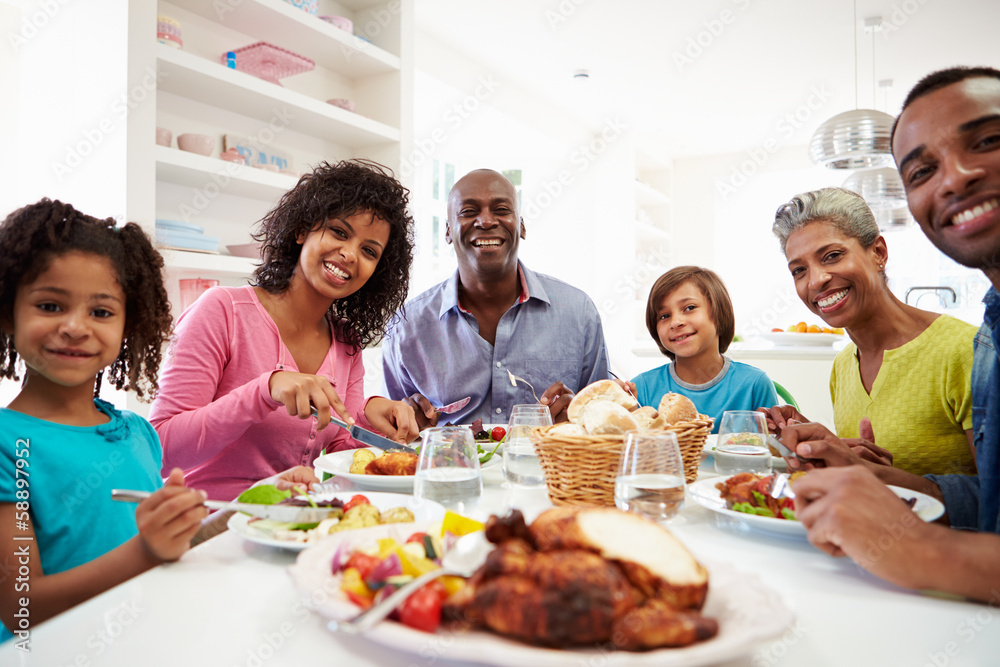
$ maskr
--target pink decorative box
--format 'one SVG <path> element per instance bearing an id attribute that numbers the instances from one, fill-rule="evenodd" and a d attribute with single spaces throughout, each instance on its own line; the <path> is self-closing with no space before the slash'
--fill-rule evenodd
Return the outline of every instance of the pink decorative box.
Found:
<path id="1" fill-rule="evenodd" d="M 295 53 L 265 42 L 260 42 L 233 50 L 236 57 L 236 69 L 253 75 L 278 85 L 282 85 L 278 79 L 311 70 L 315 67 L 314 61 Z M 227 54 L 223 53 L 219 59 L 224 65 L 227 61 Z"/>
<path id="2" fill-rule="evenodd" d="M 313 15 L 317 15 L 317 8 L 318 0 L 284 0 L 295 7 L 307 12 Z"/>

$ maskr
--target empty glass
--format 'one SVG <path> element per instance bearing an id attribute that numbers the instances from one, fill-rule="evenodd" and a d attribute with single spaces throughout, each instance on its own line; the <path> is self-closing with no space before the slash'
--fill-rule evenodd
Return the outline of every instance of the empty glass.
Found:
<path id="1" fill-rule="evenodd" d="M 715 453 L 715 471 L 721 475 L 731 475 L 743 472 L 750 472 L 764 475 L 771 472 L 772 464 L 772 456 L 767 443 L 768 433 L 765 414 L 754 411 L 725 411 L 721 418 Z"/>
<path id="2" fill-rule="evenodd" d="M 460 514 L 467 514 L 476 504 L 482 494 L 483 488 L 477 449 L 472 431 L 466 426 L 428 428 L 423 433 L 414 481 L 414 496 L 435 501 Z"/>
<path id="3" fill-rule="evenodd" d="M 635 513 L 657 522 L 665 521 L 675 516 L 683 504 L 685 496 L 685 482 L 684 465 L 676 435 L 672 432 L 655 430 L 627 431 L 615 486 L 615 504 L 621 510 Z"/>
<path id="4" fill-rule="evenodd" d="M 551 414 L 547 406 L 539 404 L 524 404 L 512 406 L 507 432 L 503 447 L 503 473 L 506 480 L 512 483 L 527 486 L 537 486 L 545 483 L 544 474 L 537 454 L 529 436 L 532 429 L 552 425 Z"/>

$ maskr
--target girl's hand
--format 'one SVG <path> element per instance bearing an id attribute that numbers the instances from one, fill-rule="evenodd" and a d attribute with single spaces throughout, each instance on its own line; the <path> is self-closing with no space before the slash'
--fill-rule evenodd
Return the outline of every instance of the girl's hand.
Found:
<path id="1" fill-rule="evenodd" d="M 301 419 L 311 418 L 312 407 L 316 407 L 318 422 L 317 430 L 322 430 L 329 425 L 332 412 L 336 412 L 342 420 L 350 425 L 354 425 L 354 420 L 330 382 L 323 376 L 287 371 L 279 371 L 272 374 L 269 381 L 269 389 L 273 400 L 283 403 L 288 413 Z"/>
<path id="2" fill-rule="evenodd" d="M 810 420 L 804 416 L 794 407 L 790 405 L 778 405 L 770 408 L 762 407 L 755 410 L 764 413 L 769 431 L 773 434 L 780 435 L 785 427 L 791 424 L 809 422 Z"/>
<path id="3" fill-rule="evenodd" d="M 402 401 L 393 401 L 380 397 L 372 397 L 365 406 L 365 415 L 371 425 L 391 439 L 404 444 L 412 442 L 419 436 L 419 428 L 413 408 L 408 404 Z"/>
<path id="4" fill-rule="evenodd" d="M 201 521 L 209 514 L 203 503 L 207 496 L 203 491 L 191 489 L 185 486 L 182 471 L 178 468 L 173 468 L 164 486 L 138 505 L 136 512 L 136 520 L 140 539 L 148 553 L 161 562 L 176 560 L 189 549 L 191 540 L 201 527 Z"/>

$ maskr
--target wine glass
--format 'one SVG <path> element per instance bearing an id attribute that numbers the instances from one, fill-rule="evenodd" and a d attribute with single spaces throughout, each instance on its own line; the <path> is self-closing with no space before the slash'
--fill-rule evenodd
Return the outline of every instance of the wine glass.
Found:
<path id="1" fill-rule="evenodd" d="M 640 430 L 626 432 L 623 451 L 615 484 L 615 504 L 621 510 L 635 513 L 657 522 L 664 522 L 674 517 L 682 506 L 685 496 L 685 480 L 684 465 L 676 435 L 672 432 L 656 430 Z"/>
<path id="2" fill-rule="evenodd" d="M 530 438 L 530 432 L 535 428 L 553 425 L 551 414 L 547 406 L 539 404 L 520 404 L 512 407 L 508 424 L 507 434 L 503 446 L 503 475 L 508 482 L 525 486 L 538 486 L 544 484 L 545 480 L 539 457 Z"/>
<path id="3" fill-rule="evenodd" d="M 771 473 L 772 463 L 772 456 L 767 443 L 768 432 L 765 415 L 761 412 L 751 411 L 725 411 L 721 418 L 715 453 L 715 469 L 718 474 L 727 476 L 743 472 L 747 472 L 765 475 Z"/>
<path id="4" fill-rule="evenodd" d="M 414 481 L 414 495 L 419 498 L 435 501 L 460 514 L 466 514 L 475 506 L 482 494 L 483 486 L 476 443 L 472 431 L 466 426 L 428 428 L 423 432 Z"/>

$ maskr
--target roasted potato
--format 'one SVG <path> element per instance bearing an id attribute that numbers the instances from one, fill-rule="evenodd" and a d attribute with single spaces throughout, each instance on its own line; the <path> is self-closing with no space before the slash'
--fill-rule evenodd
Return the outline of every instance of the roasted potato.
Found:
<path id="1" fill-rule="evenodd" d="M 381 514 L 381 523 L 385 524 L 392 523 L 408 523 L 416 521 L 413 513 L 410 509 L 403 507 L 395 507 L 387 510 Z"/>
<path id="2" fill-rule="evenodd" d="M 356 449 L 353 454 L 352 461 L 349 471 L 352 474 L 366 474 L 365 468 L 368 464 L 370 462 L 376 458 L 375 453 L 368 449 Z"/>

